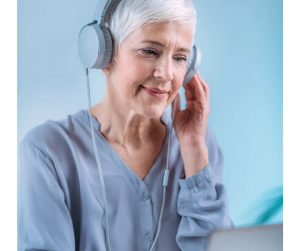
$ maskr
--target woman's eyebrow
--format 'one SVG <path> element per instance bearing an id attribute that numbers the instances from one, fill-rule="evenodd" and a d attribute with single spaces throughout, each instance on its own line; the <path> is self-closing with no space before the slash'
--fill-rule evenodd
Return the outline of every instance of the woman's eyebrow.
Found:
<path id="1" fill-rule="evenodd" d="M 165 47 L 166 46 L 162 43 L 158 41 L 154 40 L 143 40 L 142 43 L 146 43 L 156 45 L 161 47 Z M 178 52 L 183 52 L 190 53 L 190 49 L 182 47 L 178 48 L 175 50 Z"/>

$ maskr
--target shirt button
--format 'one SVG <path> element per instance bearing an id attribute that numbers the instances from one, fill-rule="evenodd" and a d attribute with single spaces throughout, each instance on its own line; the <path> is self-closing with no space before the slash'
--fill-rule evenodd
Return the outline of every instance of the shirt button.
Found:
<path id="1" fill-rule="evenodd" d="M 150 197 L 151 196 L 147 193 L 143 193 L 141 197 L 141 200 L 144 201 L 148 200 Z"/>
<path id="2" fill-rule="evenodd" d="M 145 236 L 146 240 L 150 242 L 151 240 L 151 235 L 152 234 L 149 233 L 145 234 Z"/>

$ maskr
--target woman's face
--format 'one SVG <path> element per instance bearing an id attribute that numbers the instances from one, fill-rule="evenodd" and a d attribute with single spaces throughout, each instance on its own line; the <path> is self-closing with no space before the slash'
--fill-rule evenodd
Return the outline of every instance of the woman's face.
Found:
<path id="1" fill-rule="evenodd" d="M 122 114 L 138 114 L 148 118 L 159 119 L 162 115 L 166 108 L 174 99 L 183 81 L 187 66 L 187 60 L 192 46 L 193 36 L 193 29 L 190 25 L 177 23 L 159 23 L 144 26 L 133 32 L 122 42 L 117 50 L 114 63 L 109 66 L 105 72 L 108 80 L 108 93 L 111 105 Z"/>

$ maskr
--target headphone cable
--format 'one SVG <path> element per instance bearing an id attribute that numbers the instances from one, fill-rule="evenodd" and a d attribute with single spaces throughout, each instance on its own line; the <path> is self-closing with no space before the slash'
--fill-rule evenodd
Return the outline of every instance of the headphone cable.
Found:
<path id="1" fill-rule="evenodd" d="M 169 164 L 170 149 L 172 130 L 173 130 L 173 126 L 175 115 L 175 111 L 177 104 L 177 97 L 175 97 L 173 108 L 171 114 L 171 120 L 168 138 L 167 155 L 167 159 L 166 166 L 163 179 L 163 196 L 161 209 L 159 217 L 157 229 L 154 240 L 151 246 L 149 251 L 153 251 L 156 243 L 158 239 L 159 234 L 161 229 L 162 218 L 164 211 L 165 205 L 166 189 L 168 184 L 169 178 L 169 171 L 170 173 Z"/>
<path id="2" fill-rule="evenodd" d="M 111 251 L 108 223 L 107 204 L 106 192 L 105 187 L 103 171 L 98 151 L 96 145 L 93 126 L 92 124 L 91 105 L 91 96 L 89 78 L 89 70 L 85 69 L 86 80 L 87 86 L 88 102 L 88 106 L 90 126 L 92 140 L 94 152 L 96 160 L 99 176 L 100 180 L 102 200 L 100 200 L 100 203 L 104 212 L 102 218 L 102 224 L 105 236 L 106 244 L 106 250 Z"/>

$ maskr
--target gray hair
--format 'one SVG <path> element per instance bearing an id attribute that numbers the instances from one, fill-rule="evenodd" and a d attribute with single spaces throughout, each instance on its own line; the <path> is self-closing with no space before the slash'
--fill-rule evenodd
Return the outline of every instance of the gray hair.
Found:
<path id="1" fill-rule="evenodd" d="M 178 22 L 186 24 L 190 24 L 193 28 L 195 34 L 196 18 L 196 12 L 192 2 L 192 0 L 122 0 L 112 15 L 109 25 L 110 30 L 112 34 L 114 41 L 114 48 L 115 52 L 118 47 L 130 34 L 144 25 L 157 23 L 170 22 Z"/>

